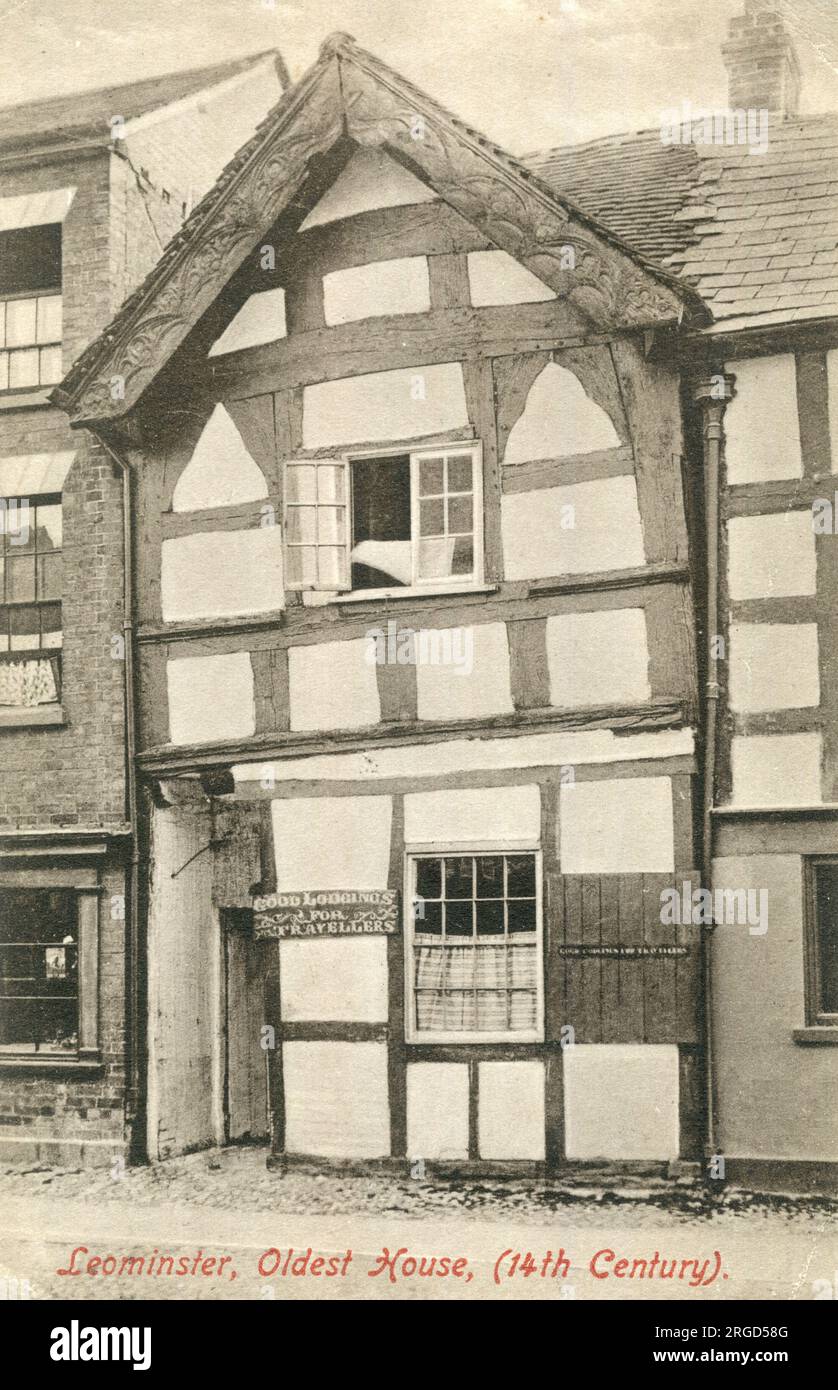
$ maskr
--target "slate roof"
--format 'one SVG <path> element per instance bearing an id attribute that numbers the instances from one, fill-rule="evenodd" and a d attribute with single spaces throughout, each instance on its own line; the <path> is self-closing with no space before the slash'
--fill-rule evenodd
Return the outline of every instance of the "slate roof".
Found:
<path id="1" fill-rule="evenodd" d="M 663 145 L 657 129 L 526 156 L 524 162 L 558 191 L 565 194 L 663 268 L 680 275 L 697 289 L 717 321 L 705 333 L 838 316 L 838 113 L 788 118 L 770 126 L 767 152 L 751 153 L 747 146 L 696 144 Z"/>
<path id="2" fill-rule="evenodd" d="M 17 148 L 42 151 L 48 146 L 100 139 L 107 143 L 111 137 L 109 122 L 117 114 L 128 120 L 181 100 L 249 69 L 269 58 L 276 63 L 283 83 L 288 84 L 281 56 L 273 49 L 220 63 L 162 75 L 123 85 L 73 93 L 65 96 L 0 107 L 0 150 L 6 154 Z"/>

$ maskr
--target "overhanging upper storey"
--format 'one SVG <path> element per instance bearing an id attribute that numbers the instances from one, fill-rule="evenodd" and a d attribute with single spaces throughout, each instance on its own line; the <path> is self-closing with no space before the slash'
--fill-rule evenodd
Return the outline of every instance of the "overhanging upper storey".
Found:
<path id="1" fill-rule="evenodd" d="M 281 218 L 293 233 L 339 170 L 339 162 L 325 158 L 338 146 L 380 147 L 478 228 L 494 245 L 510 254 L 590 321 L 595 332 L 706 321 L 706 311 L 693 291 L 651 264 L 527 170 L 523 165 L 462 123 L 343 34 L 326 41 L 317 62 L 280 102 L 205 197 L 139 290 L 128 299 L 109 327 L 80 357 L 52 398 L 67 410 L 75 426 L 116 420 L 130 411 L 265 234 Z"/>

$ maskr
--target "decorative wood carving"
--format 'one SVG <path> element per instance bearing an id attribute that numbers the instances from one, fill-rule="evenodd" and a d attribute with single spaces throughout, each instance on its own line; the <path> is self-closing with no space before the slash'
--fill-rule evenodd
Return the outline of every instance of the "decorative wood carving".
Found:
<path id="1" fill-rule="evenodd" d="M 307 177 L 313 156 L 326 154 L 346 132 L 361 145 L 382 146 L 425 179 L 453 207 L 500 248 L 506 250 L 602 328 L 649 326 L 677 321 L 690 303 L 703 313 L 693 292 L 662 272 L 651 269 L 617 239 L 558 198 L 529 171 L 468 128 L 345 36 L 335 36 L 324 45 L 317 63 L 283 99 L 195 211 L 140 289 L 127 301 L 108 330 L 84 352 L 53 397 L 78 424 L 115 419 L 127 413 L 271 225 L 285 211 Z M 567 247 L 573 247 L 575 266 L 567 268 Z M 417 116 L 421 117 L 422 139 L 414 138 Z"/>

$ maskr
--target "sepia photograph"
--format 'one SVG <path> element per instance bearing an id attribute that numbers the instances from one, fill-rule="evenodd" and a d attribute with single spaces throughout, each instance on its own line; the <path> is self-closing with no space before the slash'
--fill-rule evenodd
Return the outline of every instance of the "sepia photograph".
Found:
<path id="1" fill-rule="evenodd" d="M 251 1337 L 272 1301 L 550 1301 L 587 1338 L 632 1325 L 637 1369 L 686 1363 L 799 1366 L 795 1340 L 828 1348 L 828 1323 L 809 1305 L 838 1300 L 838 3 L 830 0 L 152 0 L 7 0 L 0 65 L 0 1297 L 9 1320 L 39 1316 L 38 1364 L 109 1361 L 164 1371 L 185 1303 Z"/>

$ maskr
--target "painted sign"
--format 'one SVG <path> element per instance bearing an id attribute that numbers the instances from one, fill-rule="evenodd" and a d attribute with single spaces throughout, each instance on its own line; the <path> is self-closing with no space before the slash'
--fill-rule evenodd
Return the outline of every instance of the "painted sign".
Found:
<path id="1" fill-rule="evenodd" d="M 557 956 L 566 958 L 641 959 L 680 958 L 689 955 L 687 946 L 669 945 L 612 945 L 580 944 L 578 945 L 562 945 L 557 948 Z"/>
<path id="2" fill-rule="evenodd" d="M 376 890 L 307 890 L 271 894 L 253 899 L 254 933 L 257 939 L 306 938 L 395 933 L 398 927 L 398 891 L 394 889 Z"/>

